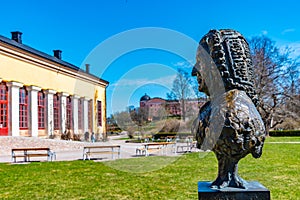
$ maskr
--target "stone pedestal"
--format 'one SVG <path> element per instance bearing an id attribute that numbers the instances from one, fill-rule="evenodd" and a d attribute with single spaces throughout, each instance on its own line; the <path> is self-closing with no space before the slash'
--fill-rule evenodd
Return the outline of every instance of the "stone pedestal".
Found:
<path id="1" fill-rule="evenodd" d="M 229 187 L 222 189 L 212 189 L 210 188 L 211 182 L 203 182 L 199 181 L 198 184 L 198 199 L 201 200 L 270 200 L 270 191 L 258 182 L 252 181 L 254 182 L 248 182 L 246 186 L 248 188 L 246 189 L 241 189 Z"/>

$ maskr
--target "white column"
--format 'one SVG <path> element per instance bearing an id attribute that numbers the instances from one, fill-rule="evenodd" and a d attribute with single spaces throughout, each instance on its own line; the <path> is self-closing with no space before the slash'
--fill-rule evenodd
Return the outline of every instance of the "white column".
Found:
<path id="1" fill-rule="evenodd" d="M 59 93 L 61 100 L 60 115 L 61 113 L 61 133 L 64 133 L 66 130 L 66 99 L 68 95 L 69 97 L 69 94 L 67 93 Z"/>
<path id="2" fill-rule="evenodd" d="M 73 123 L 73 126 L 74 134 L 78 134 L 78 102 L 79 96 L 77 95 L 73 95 L 72 107 L 73 121 L 74 119 Z"/>
<path id="3" fill-rule="evenodd" d="M 89 131 L 88 128 L 89 130 L 88 124 L 89 126 L 88 115 L 88 111 L 89 105 L 88 107 L 89 101 L 89 99 L 87 98 L 81 98 L 83 103 L 83 131 L 84 133 Z"/>
<path id="4" fill-rule="evenodd" d="M 54 122 L 53 107 L 53 95 L 57 92 L 53 90 L 45 90 L 46 98 L 46 129 L 48 136 L 53 135 L 54 126 Z"/>
<path id="5" fill-rule="evenodd" d="M 42 90 L 41 89 L 40 87 L 34 86 L 28 86 L 26 88 L 28 92 L 28 100 L 29 106 L 28 104 L 29 112 L 29 118 L 28 122 L 29 133 L 30 133 L 32 137 L 38 137 L 38 91 Z"/>
<path id="6" fill-rule="evenodd" d="M 14 136 L 18 136 L 20 135 L 19 130 L 19 88 L 23 86 L 24 85 L 18 82 L 8 82 L 7 85 L 9 88 L 9 107 L 10 105 L 9 114 L 9 135 Z"/>

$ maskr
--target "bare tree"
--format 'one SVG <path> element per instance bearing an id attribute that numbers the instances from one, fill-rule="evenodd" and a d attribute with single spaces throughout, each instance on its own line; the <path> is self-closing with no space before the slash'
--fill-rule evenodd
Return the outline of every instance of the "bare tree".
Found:
<path id="1" fill-rule="evenodd" d="M 174 100 L 175 99 L 180 101 L 181 106 L 182 120 L 185 121 L 186 115 L 186 100 L 190 97 L 191 93 L 191 78 L 190 73 L 180 68 L 178 68 L 176 77 L 173 83 L 172 90 L 171 92 L 167 94 L 167 98 L 170 99 Z"/>
<path id="2" fill-rule="evenodd" d="M 141 107 L 140 108 L 132 110 L 130 113 L 130 116 L 132 120 L 136 125 L 141 126 L 145 125 L 148 121 L 149 112 L 148 109 Z"/>
<path id="3" fill-rule="evenodd" d="M 286 81 L 285 85 L 283 85 L 286 98 L 287 97 L 284 105 L 283 108 L 286 114 L 285 119 L 283 123 L 280 127 L 286 129 L 300 129 L 300 75 L 300 65 L 297 58 L 291 62 L 291 65 L 286 68 Z"/>
<path id="4" fill-rule="evenodd" d="M 286 108 L 286 103 L 290 100 L 293 95 L 290 94 L 290 90 L 295 81 L 291 81 L 289 85 L 289 78 L 295 79 L 299 79 L 299 75 L 288 76 L 291 71 L 296 70 L 299 66 L 295 60 L 291 58 L 291 49 L 280 50 L 273 41 L 263 35 L 258 37 L 253 37 L 249 42 L 252 56 L 253 60 L 254 70 L 256 89 L 259 101 L 258 109 L 262 117 L 266 127 L 268 133 L 270 129 L 283 123 L 288 115 L 288 110 Z"/>

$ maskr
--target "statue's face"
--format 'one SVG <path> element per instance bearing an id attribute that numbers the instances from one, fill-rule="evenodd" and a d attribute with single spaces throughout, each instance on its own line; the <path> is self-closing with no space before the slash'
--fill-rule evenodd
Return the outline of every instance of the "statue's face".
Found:
<path id="1" fill-rule="evenodd" d="M 200 69 L 200 65 L 198 61 L 197 62 L 194 66 L 192 72 L 192 76 L 196 76 L 197 77 L 198 85 L 198 89 L 200 92 L 204 92 L 206 95 L 210 96 L 209 93 L 204 77 L 201 74 Z"/>

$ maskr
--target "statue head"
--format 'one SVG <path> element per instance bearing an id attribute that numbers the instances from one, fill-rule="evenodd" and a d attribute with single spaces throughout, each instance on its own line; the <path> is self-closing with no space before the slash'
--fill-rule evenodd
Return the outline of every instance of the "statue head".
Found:
<path id="1" fill-rule="evenodd" d="M 244 37 L 238 32 L 234 30 L 226 29 L 220 30 L 211 30 L 200 40 L 196 58 L 196 63 L 193 69 L 192 75 L 197 77 L 199 85 L 199 91 L 203 92 L 210 96 L 206 81 L 208 77 L 203 73 L 209 69 L 211 63 L 203 60 L 203 51 L 210 56 L 211 60 L 216 67 L 222 79 L 224 85 L 225 91 L 228 91 L 234 89 L 245 91 L 252 100 L 255 105 L 257 104 L 257 97 L 256 93 L 254 89 L 254 79 L 253 74 L 252 61 L 248 44 Z M 213 74 L 208 78 L 212 78 L 217 74 Z"/>

